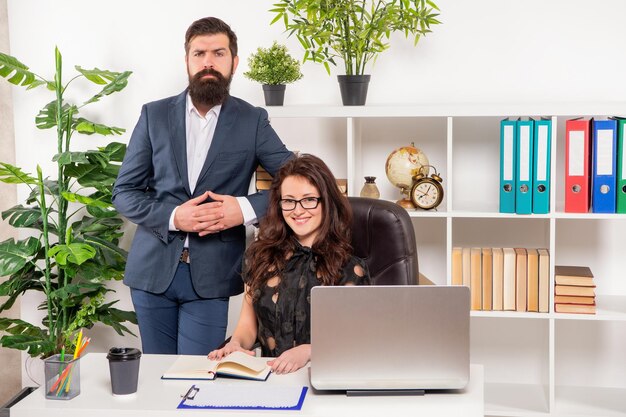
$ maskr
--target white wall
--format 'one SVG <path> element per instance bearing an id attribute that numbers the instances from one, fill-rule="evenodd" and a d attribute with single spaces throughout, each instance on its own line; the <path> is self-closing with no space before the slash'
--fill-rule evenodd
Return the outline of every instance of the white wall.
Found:
<path id="1" fill-rule="evenodd" d="M 373 75 L 367 104 L 408 103 L 562 102 L 623 101 L 626 96 L 626 84 L 622 80 L 625 57 L 620 52 L 626 33 L 623 17 L 626 13 L 626 2 L 618 0 L 585 1 L 581 0 L 481 0 L 469 1 L 437 0 L 443 23 L 415 47 L 400 35 L 393 35 L 391 49 L 382 55 L 370 71 Z M 10 52 L 40 75 L 51 77 L 54 61 L 54 47 L 58 45 L 64 57 L 66 78 L 72 75 L 74 65 L 133 71 L 128 87 L 123 92 L 104 99 L 84 113 L 87 118 L 129 129 L 120 139 L 127 142 L 143 103 L 178 93 L 186 87 L 183 43 L 185 30 L 194 19 L 210 15 L 218 16 L 230 24 L 238 34 L 241 62 L 230 92 L 257 105 L 262 104 L 261 88 L 241 75 L 247 68 L 246 58 L 259 46 L 269 46 L 274 39 L 287 44 L 293 54 L 301 58 L 302 52 L 296 39 L 287 39 L 279 23 L 269 27 L 272 16 L 268 11 L 274 1 L 244 0 L 217 1 L 197 0 L 109 0 L 105 1 L 69 0 L 8 0 Z M 50 160 L 55 144 L 51 131 L 39 131 L 33 126 L 34 115 L 51 99 L 43 90 L 27 91 L 13 88 L 17 163 L 31 173 L 39 163 L 52 174 Z M 322 66 L 306 63 L 303 68 L 304 79 L 288 87 L 286 104 L 322 103 L 332 105 L 341 104 L 335 77 L 328 77 Z M 103 351 L 115 344 L 138 345 L 137 339 L 118 340 L 113 333 L 104 331 L 94 348 Z M 88 149 L 107 141 L 97 138 L 76 138 L 75 142 Z M 23 318 L 29 319 L 37 301 L 25 299 L 22 305 Z M 127 289 L 121 284 L 118 289 L 122 307 L 130 308 Z M 18 200 L 23 201 L 26 191 L 20 188 Z M 230 316 L 237 317 L 237 306 Z M 76 84 L 81 91 L 86 84 Z M 332 75 L 342 73 L 339 67 Z M 85 98 L 89 91 L 78 95 Z"/>

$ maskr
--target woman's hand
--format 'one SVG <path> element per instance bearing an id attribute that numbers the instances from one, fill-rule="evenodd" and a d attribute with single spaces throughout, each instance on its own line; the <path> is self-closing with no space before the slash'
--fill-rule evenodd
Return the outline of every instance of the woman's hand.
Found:
<path id="1" fill-rule="evenodd" d="M 303 344 L 290 349 L 284 352 L 278 357 L 266 363 L 271 367 L 273 372 L 277 374 L 284 374 L 296 371 L 306 365 L 310 359 L 311 353 L 311 344 Z"/>
<path id="2" fill-rule="evenodd" d="M 209 360 L 220 360 L 224 357 L 231 353 L 236 351 L 240 351 L 255 357 L 255 352 L 253 351 L 244 349 L 239 342 L 230 340 L 223 348 L 211 351 L 208 355 Z"/>

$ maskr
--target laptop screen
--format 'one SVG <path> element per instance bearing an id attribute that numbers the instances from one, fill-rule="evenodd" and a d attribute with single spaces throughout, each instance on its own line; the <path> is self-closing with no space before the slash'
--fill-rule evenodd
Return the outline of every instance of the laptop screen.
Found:
<path id="1" fill-rule="evenodd" d="M 469 288 L 461 286 L 321 286 L 311 289 L 311 386 L 321 390 L 377 390 L 454 389 L 463 388 L 469 380 L 469 326 L 470 296 Z"/>

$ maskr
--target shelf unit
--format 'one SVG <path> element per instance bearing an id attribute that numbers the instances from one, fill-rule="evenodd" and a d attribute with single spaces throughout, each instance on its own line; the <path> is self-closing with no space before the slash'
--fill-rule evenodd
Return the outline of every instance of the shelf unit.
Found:
<path id="1" fill-rule="evenodd" d="M 423 150 L 444 179 L 445 198 L 437 211 L 409 211 L 415 229 L 420 271 L 438 285 L 450 284 L 452 247 L 544 247 L 550 250 L 550 313 L 531 313 L 472 311 L 471 316 L 471 360 L 485 366 L 485 408 L 488 416 L 626 416 L 626 364 L 622 353 L 626 344 L 626 282 L 622 271 L 626 270 L 626 214 L 564 214 L 564 122 L 569 118 L 626 115 L 626 102 L 615 103 L 460 104 L 362 106 L 292 106 L 267 108 L 272 124 L 289 149 L 312 153 L 323 157 L 338 178 L 348 178 L 348 195 L 358 195 L 365 176 L 376 176 L 382 199 L 398 200 L 401 193 L 387 181 L 384 170 L 386 158 L 394 149 L 411 143 Z M 499 214 L 499 122 L 506 117 L 551 117 L 553 124 L 551 172 L 551 213 L 543 215 Z M 553 313 L 554 264 L 589 265 L 596 276 L 598 312 L 592 316 Z"/>

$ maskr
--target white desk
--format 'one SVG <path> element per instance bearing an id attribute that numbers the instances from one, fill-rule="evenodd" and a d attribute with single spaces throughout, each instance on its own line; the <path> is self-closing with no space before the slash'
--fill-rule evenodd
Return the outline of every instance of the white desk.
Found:
<path id="1" fill-rule="evenodd" d="M 111 392 L 108 362 L 104 353 L 90 353 L 81 358 L 81 394 L 69 401 L 45 400 L 42 387 L 35 391 L 10 409 L 10 417 L 65 417 L 156 416 L 190 415 L 200 412 L 217 415 L 308 416 L 400 416 L 419 415 L 432 417 L 458 415 L 468 416 L 484 416 L 483 365 L 471 365 L 470 382 L 466 389 L 451 393 L 428 393 L 424 396 L 347 397 L 339 393 L 317 392 L 310 388 L 301 411 L 266 410 L 261 411 L 249 410 L 180 410 L 176 408 L 184 394 L 195 381 L 161 380 L 160 376 L 175 360 L 177 356 L 159 355 L 143 355 L 141 359 L 138 392 L 129 396 L 113 397 Z M 264 384 L 309 386 L 309 374 L 308 367 L 294 373 L 285 375 L 272 374 L 266 382 L 259 382 L 219 378 L 211 383 L 224 384 Z"/>

